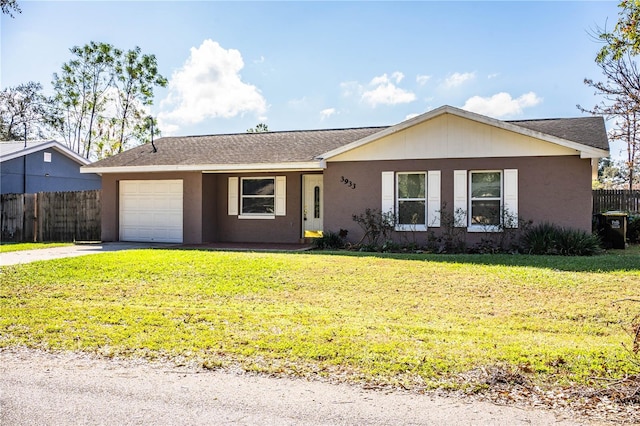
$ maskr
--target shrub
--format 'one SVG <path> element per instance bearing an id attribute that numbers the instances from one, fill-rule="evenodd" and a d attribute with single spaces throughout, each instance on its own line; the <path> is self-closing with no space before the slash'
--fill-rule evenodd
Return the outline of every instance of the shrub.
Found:
<path id="1" fill-rule="evenodd" d="M 560 231 L 556 241 L 556 247 L 561 255 L 568 255 L 589 256 L 597 254 L 601 251 L 601 242 L 599 236 L 580 230 L 567 228 Z"/>
<path id="2" fill-rule="evenodd" d="M 450 253 L 463 253 L 466 249 L 466 244 L 465 240 L 466 234 L 466 226 L 457 226 L 465 222 L 466 212 L 462 209 L 457 209 L 451 213 L 447 208 L 447 204 L 444 202 L 442 208 L 439 212 L 441 220 L 441 226 L 442 234 L 437 238 L 432 235 L 428 238 L 428 248 L 437 252 Z"/>
<path id="3" fill-rule="evenodd" d="M 627 233 L 627 238 L 630 243 L 640 243 L 640 215 L 633 216 L 629 216 L 628 222 Z"/>
<path id="4" fill-rule="evenodd" d="M 328 231 L 324 232 L 322 237 L 313 239 L 313 244 L 314 248 L 321 249 L 340 249 L 344 247 L 345 243 L 342 233 Z"/>
<path id="5" fill-rule="evenodd" d="M 555 240 L 559 229 L 550 223 L 542 223 L 531 227 L 523 236 L 522 242 L 526 251 L 531 254 L 558 254 L 554 252 L 555 248 Z"/>
<path id="6" fill-rule="evenodd" d="M 352 219 L 361 227 L 365 234 L 357 245 L 359 245 L 366 240 L 366 245 L 371 246 L 378 247 L 380 239 L 386 241 L 391 239 L 391 234 L 395 227 L 395 218 L 393 213 L 384 213 L 379 210 L 367 208 L 364 213 L 357 215 L 352 215 Z"/>
<path id="7" fill-rule="evenodd" d="M 571 256 L 575 255 L 588 256 L 596 254 L 601 251 L 601 243 L 598 236 L 578 229 L 559 227 L 549 223 L 544 223 L 533 226 L 526 230 L 523 236 L 522 241 L 525 251 L 531 254 L 558 255 L 564 255 Z"/>

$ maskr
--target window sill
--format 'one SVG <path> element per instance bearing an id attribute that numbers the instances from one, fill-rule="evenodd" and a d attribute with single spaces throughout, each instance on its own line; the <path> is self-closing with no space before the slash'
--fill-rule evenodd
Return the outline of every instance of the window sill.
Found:
<path id="1" fill-rule="evenodd" d="M 427 229 L 426 225 L 396 225 L 395 227 L 395 231 L 405 232 L 410 231 L 423 232 L 427 231 Z"/>
<path id="2" fill-rule="evenodd" d="M 468 227 L 467 228 L 467 232 L 472 233 L 484 233 L 491 232 L 495 233 L 502 232 L 502 230 L 500 226 L 496 225 L 472 225 Z"/>
<path id="3" fill-rule="evenodd" d="M 275 215 L 240 215 L 239 214 L 238 219 L 275 219 Z"/>

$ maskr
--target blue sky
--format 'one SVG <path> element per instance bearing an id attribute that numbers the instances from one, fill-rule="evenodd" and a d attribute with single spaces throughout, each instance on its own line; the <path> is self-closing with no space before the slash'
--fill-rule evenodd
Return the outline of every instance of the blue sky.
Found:
<path id="1" fill-rule="evenodd" d="M 125 50 L 139 45 L 144 53 L 156 54 L 161 73 L 170 80 L 169 88 L 157 90 L 151 113 L 158 117 L 165 136 L 243 132 L 261 121 L 272 130 L 289 130 L 391 125 L 445 104 L 463 108 L 501 119 L 519 119 L 582 116 L 575 104 L 591 107 L 599 100 L 583 82 L 584 78 L 602 79 L 594 58 L 600 46 L 590 34 L 598 27 L 612 27 L 617 20 L 618 2 L 478 2 L 302 2 L 128 1 L 112 2 L 90 1 L 18 1 L 23 12 L 13 19 L 2 14 L 0 83 L 3 89 L 34 79 L 50 90 L 52 74 L 71 58 L 69 48 L 92 41 L 107 42 Z"/>

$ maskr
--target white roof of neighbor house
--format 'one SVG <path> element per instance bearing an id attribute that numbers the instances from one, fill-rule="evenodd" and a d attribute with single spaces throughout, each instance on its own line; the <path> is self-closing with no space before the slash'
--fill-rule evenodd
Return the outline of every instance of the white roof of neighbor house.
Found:
<path id="1" fill-rule="evenodd" d="M 0 142 L 0 162 L 2 162 L 21 157 L 36 152 L 48 149 L 54 149 L 74 160 L 82 165 L 87 165 L 91 163 L 89 160 L 79 155 L 62 144 L 54 140 L 37 140 L 33 141 L 7 141 Z"/>

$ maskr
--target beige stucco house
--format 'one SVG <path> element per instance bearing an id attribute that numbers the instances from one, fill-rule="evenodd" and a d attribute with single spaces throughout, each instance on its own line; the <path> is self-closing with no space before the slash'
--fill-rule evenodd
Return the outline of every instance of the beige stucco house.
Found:
<path id="1" fill-rule="evenodd" d="M 471 241 L 478 232 L 499 231 L 506 214 L 535 222 L 548 222 L 590 231 L 592 202 L 591 184 L 599 158 L 608 156 L 609 147 L 603 117 L 587 117 L 515 121 L 502 121 L 448 106 L 444 106 L 393 126 L 327 130 L 254 133 L 162 138 L 155 141 L 156 150 L 147 144 L 84 167 L 82 172 L 102 175 L 102 237 L 104 241 L 146 241 L 194 244 L 213 242 L 253 242 L 298 243 L 305 237 L 328 231 L 348 230 L 349 240 L 358 241 L 363 232 L 351 217 L 369 208 L 392 213 L 396 219 L 396 237 L 407 231 L 426 239 L 427 231 L 441 232 L 443 211 L 458 212 L 455 225 L 465 230 Z"/>

